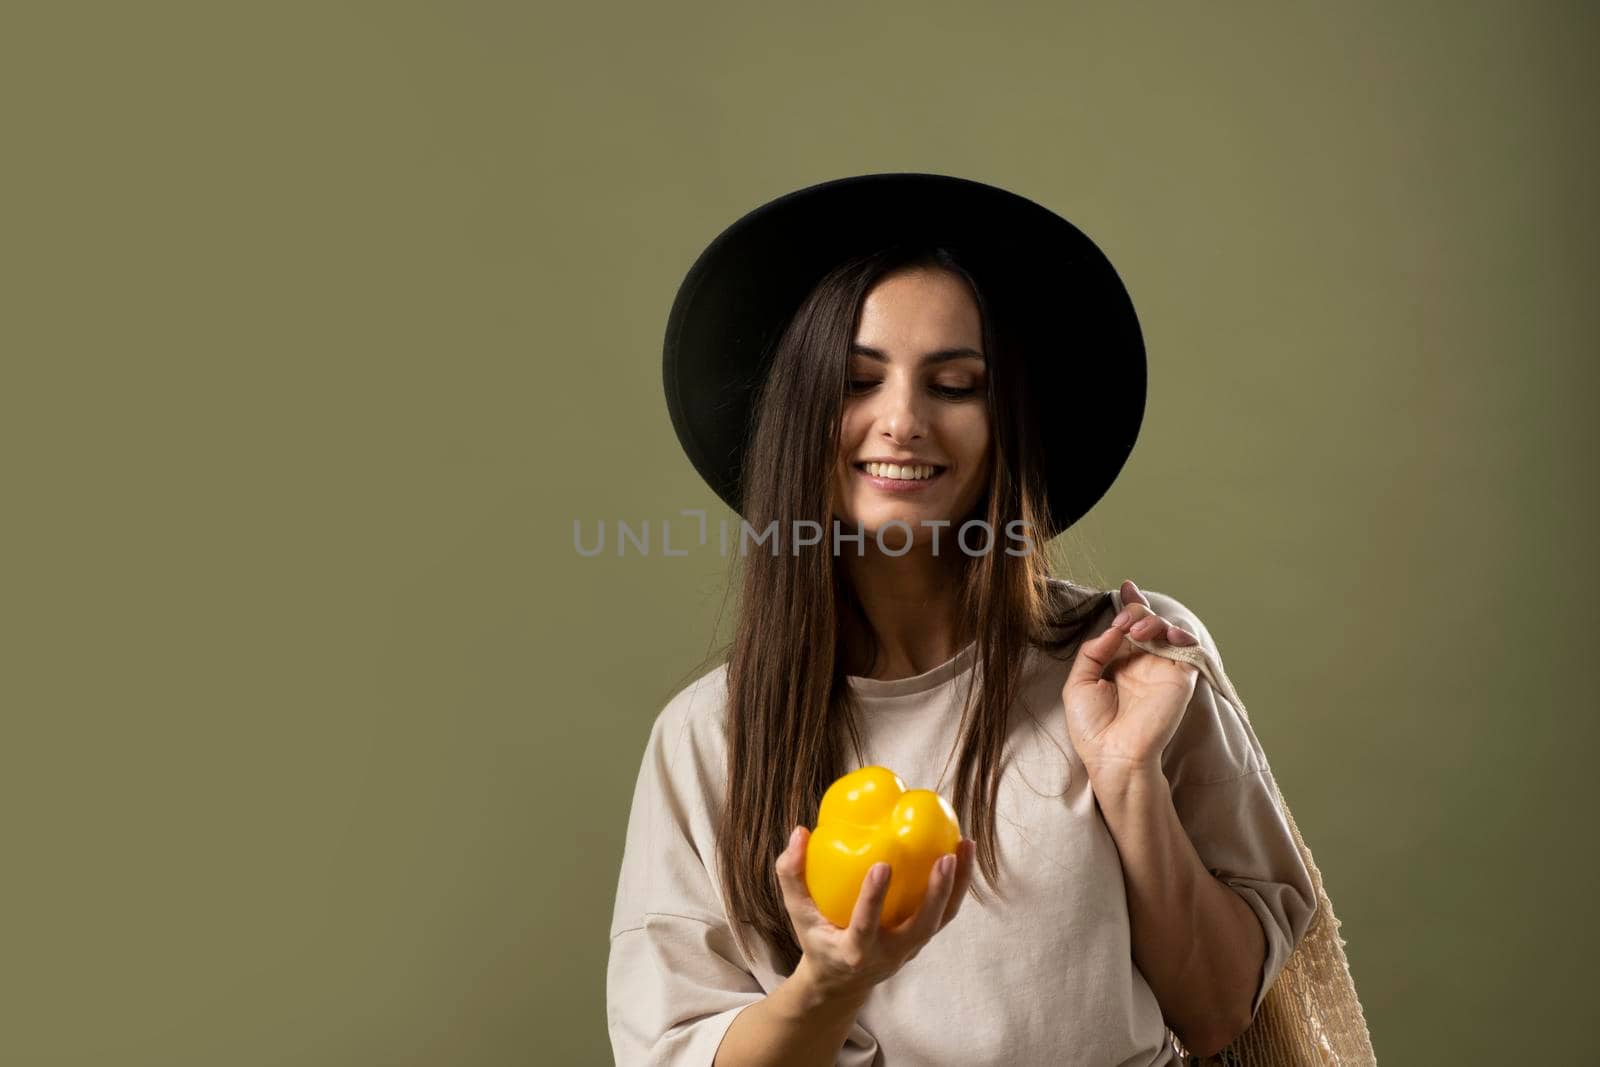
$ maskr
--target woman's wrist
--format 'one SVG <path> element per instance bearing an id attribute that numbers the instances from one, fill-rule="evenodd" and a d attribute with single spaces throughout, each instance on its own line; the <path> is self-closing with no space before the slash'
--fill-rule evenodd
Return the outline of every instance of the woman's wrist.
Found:
<path id="1" fill-rule="evenodd" d="M 1086 765 L 1089 779 L 1098 796 L 1115 796 L 1137 791 L 1164 787 L 1168 785 L 1163 769 L 1159 763 L 1135 764 L 1124 761 L 1108 761 L 1102 764 Z"/>
<path id="2" fill-rule="evenodd" d="M 812 965 L 804 957 L 793 973 L 768 995 L 736 1013 L 713 1059 L 717 1065 L 761 1065 L 767 1067 L 832 1064 L 836 1061 L 866 997 L 819 981 Z"/>
<path id="3" fill-rule="evenodd" d="M 792 985 L 793 1003 L 797 1010 L 808 1016 L 818 1013 L 846 1013 L 853 1017 L 868 998 L 870 988 L 856 987 L 828 981 L 818 973 L 810 957 L 803 955 L 786 986 Z"/>

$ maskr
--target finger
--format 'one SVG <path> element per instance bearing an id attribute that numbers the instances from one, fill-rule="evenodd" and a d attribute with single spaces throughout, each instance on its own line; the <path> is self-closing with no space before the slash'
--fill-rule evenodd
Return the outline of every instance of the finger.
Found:
<path id="1" fill-rule="evenodd" d="M 941 857 L 932 870 L 924 899 L 916 914 L 894 932 L 898 935 L 908 937 L 919 944 L 936 933 L 949 898 L 953 880 L 953 861 L 951 871 L 940 874 L 940 865 L 945 857 Z"/>
<path id="2" fill-rule="evenodd" d="M 1169 629 L 1175 629 L 1167 620 L 1155 613 L 1150 613 L 1136 620 L 1128 629 L 1129 636 L 1144 640 L 1150 640 L 1165 636 Z"/>
<path id="3" fill-rule="evenodd" d="M 964 839 L 957 845 L 958 865 L 951 894 L 945 908 L 940 924 L 941 929 L 951 921 L 959 911 L 968 891 L 975 862 L 976 843 L 971 839 Z"/>
<path id="4" fill-rule="evenodd" d="M 1163 640 L 1174 645 L 1199 645 L 1195 635 L 1153 613 L 1149 599 L 1131 580 L 1125 580 L 1120 589 L 1121 599 L 1125 609 L 1117 616 L 1129 624 L 1126 629 L 1130 636 L 1142 640 Z"/>
<path id="5" fill-rule="evenodd" d="M 809 832 L 802 825 L 792 832 L 788 845 L 780 855 L 775 865 L 784 902 L 791 915 L 810 923 L 823 919 L 813 900 L 805 883 L 804 876 L 806 852 L 809 840 Z"/>
<path id="6" fill-rule="evenodd" d="M 1114 618 L 1111 625 L 1126 633 L 1139 622 L 1155 615 L 1151 608 L 1136 601 L 1127 601 L 1120 612 Z"/>
<path id="7" fill-rule="evenodd" d="M 1128 628 L 1128 635 L 1139 640 L 1162 641 L 1175 645 L 1198 645 L 1197 637 L 1175 624 L 1156 614 L 1149 614 L 1139 619 Z"/>
<path id="8" fill-rule="evenodd" d="M 886 863 L 877 863 L 870 868 L 859 892 L 848 929 L 858 939 L 858 943 L 864 948 L 876 942 L 880 926 L 883 906 L 892 872 L 890 865 Z M 881 880 L 875 880 L 873 872 L 879 872 Z"/>

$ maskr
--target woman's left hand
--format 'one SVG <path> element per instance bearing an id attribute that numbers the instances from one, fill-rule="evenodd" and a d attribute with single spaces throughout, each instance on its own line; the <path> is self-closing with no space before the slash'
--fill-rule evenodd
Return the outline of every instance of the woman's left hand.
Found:
<path id="1" fill-rule="evenodd" d="M 1103 633 L 1080 646 L 1063 691 L 1069 739 L 1092 777 L 1105 773 L 1160 773 L 1161 753 L 1173 736 L 1196 687 L 1198 669 L 1189 663 L 1159 656 L 1132 645 L 1124 636 L 1176 645 L 1198 645 L 1198 638 L 1154 613 L 1147 599 L 1130 580 L 1122 585 L 1123 613 Z"/>

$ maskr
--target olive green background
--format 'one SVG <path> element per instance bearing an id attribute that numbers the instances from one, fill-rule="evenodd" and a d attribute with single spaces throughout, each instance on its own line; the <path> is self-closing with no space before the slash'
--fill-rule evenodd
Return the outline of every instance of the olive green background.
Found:
<path id="1" fill-rule="evenodd" d="M 632 786 L 651 719 L 728 630 L 714 520 L 729 517 L 678 451 L 661 398 L 659 343 L 677 282 L 708 239 L 741 213 L 789 189 L 854 172 L 926 169 L 996 182 L 1061 211 L 1101 244 L 1129 286 L 1146 332 L 1152 385 L 1140 443 L 1114 490 L 1057 546 L 1077 581 L 1135 580 L 1199 611 L 1219 642 L 1338 911 L 1376 1047 L 1385 1064 L 1570 1061 L 1591 1049 L 1594 859 L 1589 779 L 1597 713 L 1590 631 L 1596 586 L 1596 9 L 1582 4 L 1133 5 L 811 4 L 439 4 L 9 5 L 0 36 L 4 121 L 4 560 L 0 1062 L 22 1065 L 488 1065 L 606 1063 L 606 937 Z M 573 522 L 652 524 L 651 554 L 579 556 Z M 713 544 L 697 547 L 685 507 L 709 510 Z M 660 553 L 663 522 L 687 556 Z M 1062 395 L 1062 418 L 1095 397 Z"/>

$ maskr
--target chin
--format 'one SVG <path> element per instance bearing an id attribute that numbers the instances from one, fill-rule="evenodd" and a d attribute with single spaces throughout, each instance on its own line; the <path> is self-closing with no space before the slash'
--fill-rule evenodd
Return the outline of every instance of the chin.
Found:
<path id="1" fill-rule="evenodd" d="M 943 511 L 932 509 L 899 509 L 882 511 L 876 510 L 859 514 L 859 521 L 869 537 L 889 523 L 897 520 L 909 526 L 917 543 L 928 541 L 933 528 L 921 525 L 925 522 L 949 521 Z M 885 543 L 894 548 L 906 534 L 900 527 L 889 527 L 884 534 Z M 844 528 L 853 529 L 857 520 L 851 519 L 844 522 Z M 947 528 L 941 528 L 942 540 Z"/>

